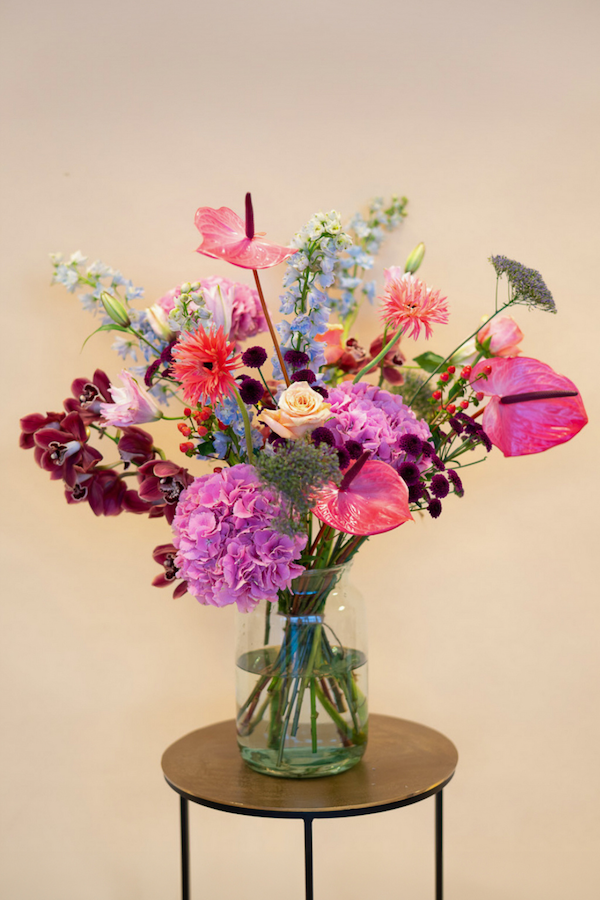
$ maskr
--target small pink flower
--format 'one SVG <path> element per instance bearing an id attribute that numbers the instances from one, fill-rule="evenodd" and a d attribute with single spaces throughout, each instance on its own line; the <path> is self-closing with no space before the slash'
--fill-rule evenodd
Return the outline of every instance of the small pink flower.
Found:
<path id="1" fill-rule="evenodd" d="M 392 267 L 384 271 L 386 282 L 386 288 L 383 300 L 382 319 L 396 331 L 403 325 L 404 329 L 403 334 L 418 339 L 423 326 L 426 338 L 430 338 L 433 333 L 432 324 L 444 324 L 448 323 L 449 313 L 446 298 L 441 296 L 440 291 L 429 288 L 421 281 L 409 273 L 404 273 L 400 267 Z"/>
<path id="2" fill-rule="evenodd" d="M 215 259 L 223 259 L 232 264 L 247 269 L 263 269 L 277 265 L 296 252 L 294 248 L 284 247 L 261 240 L 259 235 L 255 235 L 252 209 L 248 194 L 246 200 L 246 223 L 229 208 L 223 207 L 216 209 L 205 207 L 197 209 L 195 223 L 203 238 L 202 244 L 197 248 L 197 252 Z"/>
<path id="3" fill-rule="evenodd" d="M 501 450 L 505 456 L 518 456 L 541 452 L 571 439 L 584 427 L 588 420 L 581 397 L 575 385 L 567 378 L 555 372 L 547 365 L 537 360 L 524 357 L 483 359 L 471 372 L 471 384 L 476 383 L 476 390 L 491 397 L 483 414 L 482 425 L 491 442 Z M 476 379 L 488 366 L 492 372 L 485 378 Z"/>
<path id="4" fill-rule="evenodd" d="M 147 422 L 154 421 L 162 417 L 157 403 L 153 398 L 136 380 L 127 370 L 122 370 L 120 377 L 125 387 L 119 388 L 110 386 L 110 392 L 114 403 L 100 403 L 100 409 L 102 416 L 107 424 L 117 427 L 142 424 Z"/>
<path id="5" fill-rule="evenodd" d="M 477 335 L 478 344 L 485 345 L 489 341 L 487 348 L 489 353 L 495 357 L 516 357 L 520 352 L 518 345 L 523 339 L 523 333 L 512 317 L 508 316 L 495 317 L 483 326 Z"/>

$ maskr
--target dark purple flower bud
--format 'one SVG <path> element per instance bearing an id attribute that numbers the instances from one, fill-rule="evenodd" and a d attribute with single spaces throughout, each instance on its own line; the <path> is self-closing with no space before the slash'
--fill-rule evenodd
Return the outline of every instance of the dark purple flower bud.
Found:
<path id="1" fill-rule="evenodd" d="M 453 469 L 447 470 L 447 475 L 450 481 L 454 487 L 455 494 L 459 497 L 464 497 L 464 490 L 462 482 L 460 477 L 457 472 Z"/>
<path id="2" fill-rule="evenodd" d="M 309 356 L 305 353 L 299 350 L 289 349 L 284 353 L 284 361 L 291 367 L 295 369 L 307 366 L 310 360 Z"/>
<path id="3" fill-rule="evenodd" d="M 156 359 L 150 364 L 146 370 L 144 377 L 144 382 L 146 386 L 150 388 L 152 385 L 152 381 L 154 376 L 158 371 L 162 364 L 160 359 Z"/>
<path id="4" fill-rule="evenodd" d="M 321 385 L 317 385 L 315 384 L 312 388 L 315 392 L 319 393 L 324 399 L 328 399 L 329 393 L 326 388 Z"/>
<path id="5" fill-rule="evenodd" d="M 311 433 L 311 438 L 313 443 L 318 447 L 322 442 L 330 446 L 335 446 L 335 438 L 333 432 L 325 426 L 317 426 Z"/>
<path id="6" fill-rule="evenodd" d="M 431 457 L 431 462 L 438 470 L 442 471 L 446 468 L 444 463 L 434 452 Z"/>
<path id="7" fill-rule="evenodd" d="M 478 436 L 481 441 L 485 447 L 487 452 L 491 452 L 492 448 L 492 443 L 489 437 L 481 427 L 478 432 Z"/>
<path id="8" fill-rule="evenodd" d="M 398 445 L 400 449 L 409 454 L 415 456 L 419 455 L 423 449 L 423 441 L 416 435 L 408 433 L 401 436 Z"/>
<path id="9" fill-rule="evenodd" d="M 348 440 L 344 445 L 349 454 L 351 459 L 354 460 L 358 459 L 362 455 L 363 449 L 361 443 L 355 440 Z"/>
<path id="10" fill-rule="evenodd" d="M 439 498 L 443 498 L 447 496 L 449 492 L 449 483 L 446 477 L 440 474 L 435 474 L 432 479 L 430 487 L 433 494 Z"/>
<path id="11" fill-rule="evenodd" d="M 348 452 L 345 448 L 338 448 L 337 452 L 339 461 L 339 465 L 341 469 L 345 469 L 350 464 L 351 460 L 350 456 Z"/>
<path id="12" fill-rule="evenodd" d="M 266 362 L 268 355 L 265 349 L 259 345 L 248 348 L 242 355 L 242 361 L 245 366 L 251 368 L 259 368 Z"/>
<path id="13" fill-rule="evenodd" d="M 423 440 L 421 449 L 423 456 L 430 458 L 435 455 L 435 451 L 433 446 L 429 443 Z"/>
<path id="14" fill-rule="evenodd" d="M 448 420 L 450 425 L 455 433 L 459 435 L 463 432 L 464 426 L 462 422 L 458 418 L 454 416 Z"/>
<path id="15" fill-rule="evenodd" d="M 424 495 L 424 489 L 421 483 L 419 482 L 408 486 L 409 493 L 408 496 L 409 503 L 415 503 L 421 499 Z"/>
<path id="16" fill-rule="evenodd" d="M 408 486 L 416 484 L 420 478 L 420 471 L 417 465 L 411 462 L 406 461 L 399 464 L 397 470 L 400 476 Z"/>
<path id="17" fill-rule="evenodd" d="M 263 385 L 258 380 L 248 377 L 247 377 L 240 386 L 240 395 L 244 403 L 250 405 L 255 405 L 261 400 L 264 392 Z"/>
<path id="18" fill-rule="evenodd" d="M 299 370 L 292 374 L 290 378 L 291 382 L 306 382 L 312 385 L 316 381 L 316 377 L 313 371 L 307 368 Z"/>
<path id="19" fill-rule="evenodd" d="M 432 518 L 438 518 L 442 511 L 442 505 L 439 499 L 435 498 L 429 501 L 428 510 Z"/>

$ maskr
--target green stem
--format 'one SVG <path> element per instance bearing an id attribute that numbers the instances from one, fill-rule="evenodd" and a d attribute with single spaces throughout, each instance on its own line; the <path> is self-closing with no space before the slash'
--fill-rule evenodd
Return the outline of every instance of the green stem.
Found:
<path id="1" fill-rule="evenodd" d="M 365 375 L 381 362 L 389 350 L 401 335 L 404 329 L 404 323 L 394 334 L 390 341 L 386 344 L 383 347 L 379 354 L 364 367 L 360 370 L 353 380 L 353 384 L 356 384 Z"/>
<path id="2" fill-rule="evenodd" d="M 411 407 L 414 401 L 421 391 L 429 382 L 456 353 L 462 347 L 470 340 L 477 335 L 483 326 L 483 323 L 470 335 L 457 346 L 436 368 L 429 376 L 419 387 L 412 397 L 405 402 Z M 488 322 L 507 308 L 511 303 L 507 303 L 489 317 Z"/>
<path id="3" fill-rule="evenodd" d="M 232 390 L 241 412 L 244 424 L 244 429 L 248 461 L 251 465 L 252 463 L 254 452 L 253 448 L 250 422 L 246 406 L 243 402 L 237 387 L 233 386 Z"/>

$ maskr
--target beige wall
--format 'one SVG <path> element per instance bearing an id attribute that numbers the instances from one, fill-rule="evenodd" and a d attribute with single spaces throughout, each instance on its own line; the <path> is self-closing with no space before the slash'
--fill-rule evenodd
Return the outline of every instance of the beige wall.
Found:
<path id="1" fill-rule="evenodd" d="M 232 611 L 207 609 L 151 588 L 153 546 L 169 539 L 166 523 L 136 517 L 96 520 L 87 507 L 66 507 L 61 490 L 16 445 L 18 416 L 59 407 L 74 376 L 89 375 L 98 364 L 115 377 L 121 367 L 104 335 L 79 350 L 92 321 L 61 288 L 49 288 L 48 252 L 80 250 L 121 269 L 154 298 L 187 279 L 226 270 L 197 255 L 193 213 L 198 205 L 241 207 L 244 191 L 253 190 L 258 227 L 283 244 L 318 209 L 338 208 L 346 218 L 374 194 L 405 193 L 412 203 L 404 229 L 387 243 L 378 266 L 400 262 L 420 239 L 428 245 L 424 276 L 451 298 L 452 324 L 436 333 L 435 347 L 448 350 L 489 310 L 495 284 L 487 255 L 502 252 L 542 271 L 558 302 L 557 317 L 519 310 L 525 353 L 542 359 L 575 380 L 597 422 L 598 270 L 598 6 L 590 0 L 529 2 L 316 2 L 142 3 L 108 0 L 102 3 L 5 3 L 4 89 L 3 372 L 4 512 L 3 852 L 0 894 L 11 900 L 155 900 L 178 896 L 177 799 L 162 781 L 159 764 L 163 748 L 185 732 L 232 715 Z M 447 895 L 450 900 L 591 900 L 598 895 L 598 741 L 597 468 L 594 421 L 577 439 L 542 456 L 505 460 L 495 451 L 485 465 L 470 470 L 464 501 L 449 502 L 437 523 L 428 518 L 373 540 L 355 565 L 355 578 L 369 599 L 373 710 L 424 722 L 448 734 L 460 748 L 459 770 L 447 793 Z M 393 894 L 418 900 L 432 896 L 432 800 L 405 810 L 315 825 L 317 895 L 333 900 Z M 269 896 L 302 897 L 301 825 L 233 817 L 196 807 L 192 810 L 194 879 L 198 896 L 221 900 Z M 265 278 L 275 307 L 281 269 Z M 362 319 L 363 334 L 375 335 L 376 317 Z"/>

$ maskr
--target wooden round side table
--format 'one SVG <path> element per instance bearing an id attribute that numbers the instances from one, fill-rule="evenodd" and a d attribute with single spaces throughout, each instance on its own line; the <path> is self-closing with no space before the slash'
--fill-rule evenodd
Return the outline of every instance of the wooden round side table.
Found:
<path id="1" fill-rule="evenodd" d="M 232 813 L 277 818 L 300 818 L 304 819 L 306 900 L 313 900 L 312 819 L 369 814 L 405 806 L 435 795 L 435 900 L 443 899 L 443 849 L 442 790 L 453 776 L 458 760 L 457 750 L 450 740 L 440 733 L 420 724 L 387 716 L 373 714 L 369 718 L 369 742 L 364 758 L 352 769 L 339 775 L 309 779 L 290 779 L 267 776 L 253 771 L 242 761 L 237 745 L 234 719 L 200 729 L 178 740 L 165 751 L 162 760 L 163 773 L 169 785 L 180 795 L 181 815 L 182 900 L 190 900 L 188 801 Z"/>

